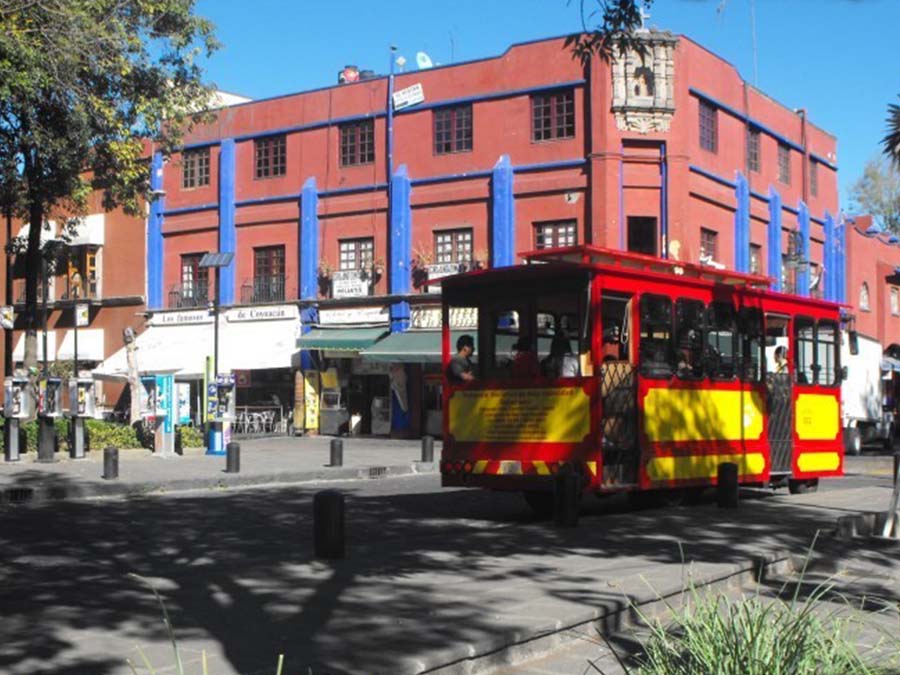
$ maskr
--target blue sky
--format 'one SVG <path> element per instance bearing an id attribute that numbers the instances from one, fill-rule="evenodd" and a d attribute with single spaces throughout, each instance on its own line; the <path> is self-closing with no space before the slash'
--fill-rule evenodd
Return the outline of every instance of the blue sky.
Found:
<path id="1" fill-rule="evenodd" d="M 209 77 L 221 89 L 258 99 L 332 84 L 344 63 L 387 72 L 391 43 L 413 64 L 416 52 L 424 49 L 435 62 L 444 64 L 500 54 L 512 43 L 570 33 L 581 28 L 579 0 L 405 0 L 383 1 L 237 0 L 198 0 L 197 12 L 216 23 L 223 48 L 208 64 Z M 758 76 L 755 83 L 750 0 L 654 0 L 648 24 L 687 35 L 735 65 L 744 78 L 789 107 L 806 107 L 812 122 L 837 135 L 841 206 L 847 210 L 849 186 L 860 176 L 864 163 L 879 152 L 878 142 L 884 132 L 887 103 L 899 102 L 900 78 L 894 33 L 900 22 L 900 0 L 755 0 Z"/>

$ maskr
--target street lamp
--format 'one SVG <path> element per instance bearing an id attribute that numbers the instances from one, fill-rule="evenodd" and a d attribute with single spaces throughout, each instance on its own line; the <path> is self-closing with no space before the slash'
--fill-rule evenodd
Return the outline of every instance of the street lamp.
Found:
<path id="1" fill-rule="evenodd" d="M 204 254 L 199 263 L 198 267 L 202 269 L 213 268 L 215 276 L 213 306 L 214 322 L 214 340 L 213 373 L 214 378 L 218 378 L 218 349 L 220 272 L 221 268 L 226 267 L 232 263 L 234 252 L 212 252 Z M 210 442 L 208 450 L 216 454 L 214 449 L 221 446 L 221 422 L 212 421 L 210 427 L 214 435 L 218 433 L 218 443 Z"/>

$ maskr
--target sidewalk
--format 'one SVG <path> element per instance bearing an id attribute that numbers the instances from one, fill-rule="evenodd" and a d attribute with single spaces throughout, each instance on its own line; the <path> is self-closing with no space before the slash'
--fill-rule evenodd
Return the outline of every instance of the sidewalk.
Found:
<path id="1" fill-rule="evenodd" d="M 119 477 L 115 480 L 103 480 L 103 451 L 90 451 L 83 460 L 71 460 L 65 452 L 56 453 L 56 463 L 36 463 L 36 453 L 23 454 L 19 463 L 0 462 L 0 491 L 4 500 L 16 502 L 87 498 L 106 496 L 132 496 L 202 489 L 329 480 L 365 479 L 436 471 L 441 449 L 440 440 L 434 442 L 434 463 L 421 463 L 421 441 L 350 437 L 343 438 L 343 467 L 329 467 L 331 437 L 274 437 L 241 441 L 240 473 L 225 473 L 226 457 L 206 455 L 202 448 L 185 449 L 183 456 L 163 458 L 143 449 L 123 449 L 119 451 Z"/>
<path id="2" fill-rule="evenodd" d="M 517 496 L 466 490 L 373 493 L 358 482 L 340 486 L 347 496 L 347 558 L 329 563 L 312 557 L 311 490 L 291 488 L 141 500 L 137 502 L 71 503 L 58 518 L 42 518 L 42 509 L 10 510 L 0 544 L 0 605 L 8 609 L 0 633 L 0 669 L 13 675 L 61 673 L 129 673 L 123 658 L 137 659 L 136 643 L 160 673 L 173 673 L 171 649 L 154 596 L 127 576 L 131 571 L 148 577 L 166 600 L 188 673 L 200 673 L 201 649 L 215 675 L 273 673 L 278 654 L 286 654 L 285 673 L 330 674 L 474 673 L 527 659 L 597 627 L 613 635 L 627 627 L 630 602 L 648 608 L 662 597 L 678 598 L 689 573 L 697 585 L 712 583 L 734 590 L 751 579 L 761 559 L 772 562 L 804 555 L 818 530 L 833 530 L 837 516 L 886 508 L 890 489 L 871 487 L 798 495 L 750 493 L 737 510 L 722 510 L 709 503 L 689 508 L 630 511 L 610 500 L 592 503 L 576 529 L 562 529 L 530 518 Z M 816 548 L 822 556 L 854 551 L 853 566 L 865 580 L 865 568 L 881 566 L 884 593 L 900 601 L 898 548 L 868 551 L 858 542 L 838 544 L 822 534 Z"/>

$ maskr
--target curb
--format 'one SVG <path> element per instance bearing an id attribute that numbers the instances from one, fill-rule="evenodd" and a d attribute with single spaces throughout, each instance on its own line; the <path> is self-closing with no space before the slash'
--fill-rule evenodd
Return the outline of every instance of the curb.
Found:
<path id="1" fill-rule="evenodd" d="M 519 630 L 511 631 L 476 642 L 460 645 L 434 657 L 407 662 L 399 671 L 412 674 L 467 675 L 488 672 L 500 667 L 513 667 L 533 658 L 545 655 L 584 637 L 585 633 L 592 629 L 598 634 L 608 636 L 637 626 L 641 617 L 652 619 L 661 618 L 669 612 L 671 607 L 679 607 L 686 588 L 680 583 L 664 590 L 648 591 L 644 595 L 624 596 L 607 606 L 591 609 L 560 619 L 527 634 Z M 802 564 L 797 556 L 784 551 L 759 556 L 712 575 L 692 577 L 691 582 L 696 589 L 725 589 L 739 592 L 770 575 L 787 575 L 799 569 Z"/>
<path id="2" fill-rule="evenodd" d="M 842 516 L 838 518 L 836 537 L 842 541 L 864 540 L 885 545 L 893 545 L 900 546 L 900 530 L 895 523 L 894 529 L 895 537 L 881 535 L 889 513 L 885 511 L 880 511 Z"/>
<path id="3" fill-rule="evenodd" d="M 311 471 L 285 472 L 252 475 L 222 474 L 217 477 L 156 481 L 125 482 L 100 480 L 93 482 L 58 485 L 15 485 L 0 488 L 0 506 L 98 498 L 160 496 L 191 491 L 250 487 L 266 485 L 281 485 L 328 481 L 367 480 L 408 475 L 437 473 L 437 463 L 426 463 L 415 461 L 407 464 L 382 466 L 327 468 Z"/>

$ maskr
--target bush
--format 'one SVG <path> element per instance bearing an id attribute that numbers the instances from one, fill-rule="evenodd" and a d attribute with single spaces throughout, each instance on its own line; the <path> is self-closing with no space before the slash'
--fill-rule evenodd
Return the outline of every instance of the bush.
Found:
<path id="1" fill-rule="evenodd" d="M 181 444 L 182 448 L 191 448 L 204 447 L 205 445 L 203 435 L 201 430 L 197 428 L 189 426 L 180 426 L 178 428 L 181 435 Z"/>
<path id="2" fill-rule="evenodd" d="M 100 450 L 110 446 L 122 449 L 141 448 L 142 445 L 134 428 L 127 425 L 92 419 L 87 419 L 86 424 L 89 438 L 90 450 Z"/>

